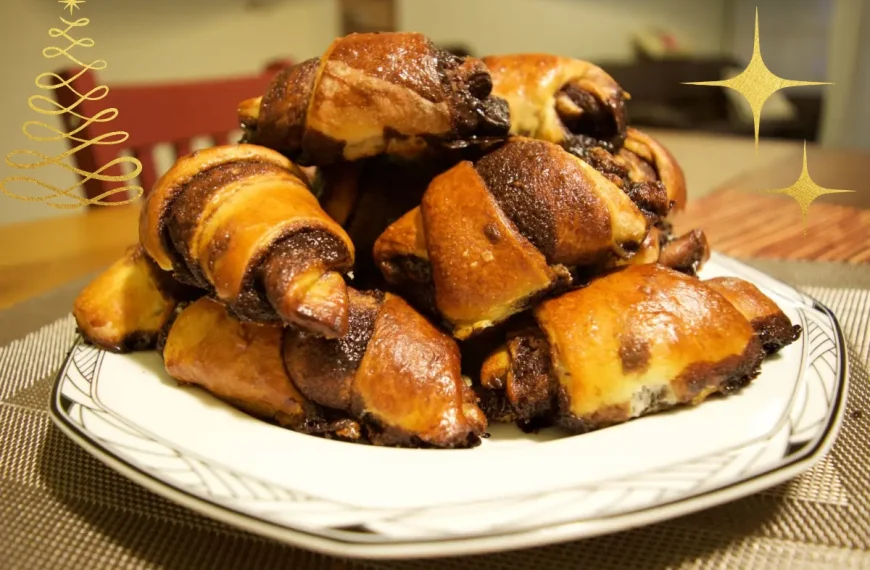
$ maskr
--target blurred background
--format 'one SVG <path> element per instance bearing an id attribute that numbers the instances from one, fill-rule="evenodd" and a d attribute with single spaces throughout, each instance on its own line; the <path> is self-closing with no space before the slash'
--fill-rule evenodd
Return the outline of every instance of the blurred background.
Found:
<path id="1" fill-rule="evenodd" d="M 721 88 L 685 86 L 680 82 L 720 80 L 745 67 L 752 50 L 755 7 L 759 8 L 762 51 L 766 65 L 776 74 L 789 79 L 835 82 L 833 86 L 796 88 L 780 92 L 765 105 L 761 137 L 781 141 L 809 141 L 831 147 L 870 148 L 870 21 L 870 2 L 863 0 L 219 0 L 89 0 L 76 15 L 92 19 L 86 33 L 97 45 L 78 52 L 83 59 L 106 58 L 108 66 L 98 77 L 108 85 L 185 82 L 258 75 L 274 60 L 300 61 L 320 54 L 334 37 L 355 31 L 400 30 L 423 32 L 448 50 L 475 55 L 536 51 L 587 59 L 604 67 L 631 94 L 630 115 L 633 125 L 685 133 L 712 133 L 746 140 L 741 157 L 722 157 L 713 145 L 696 150 L 696 162 L 685 166 L 691 183 L 710 169 L 737 172 L 734 163 L 753 157 L 751 114 L 744 100 Z M 40 92 L 33 83 L 40 72 L 54 71 L 60 60 L 46 60 L 40 52 L 52 42 L 47 33 L 62 13 L 56 0 L 5 0 L 0 28 L 0 50 L 4 74 L 0 102 L 0 156 L 20 147 L 51 153 L 51 143 L 30 142 L 20 131 L 24 121 L 43 119 L 27 107 L 27 98 Z M 0 196 L 0 225 L 72 213 Z M 59 185 L 68 185 L 75 175 L 49 167 L 36 176 Z M 155 158 L 162 169 L 172 160 L 170 152 Z M 0 162 L 0 178 L 18 173 Z M 676 141 L 691 150 L 694 138 Z"/>

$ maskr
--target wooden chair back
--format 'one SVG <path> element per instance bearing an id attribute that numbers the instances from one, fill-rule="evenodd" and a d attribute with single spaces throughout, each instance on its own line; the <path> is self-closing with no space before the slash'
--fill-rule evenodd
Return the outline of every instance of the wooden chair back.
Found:
<path id="1" fill-rule="evenodd" d="M 263 94 L 274 75 L 293 62 L 281 60 L 268 65 L 261 74 L 253 76 L 178 83 L 110 86 L 104 98 L 95 100 L 79 97 L 91 93 L 98 95 L 101 82 L 94 71 L 89 70 L 71 81 L 79 69 L 67 69 L 57 72 L 72 89 L 61 87 L 53 91 L 59 104 L 85 117 L 96 117 L 107 109 L 116 108 L 119 114 L 111 121 L 93 122 L 75 136 L 91 140 L 119 131 L 128 133 L 129 137 L 121 144 L 91 144 L 73 155 L 75 165 L 81 170 L 93 173 L 128 151 L 142 163 L 142 171 L 138 181 L 147 195 L 160 175 L 153 155 L 156 145 L 167 143 L 172 145 L 176 158 L 192 153 L 192 139 L 208 136 L 215 145 L 232 143 L 228 136 L 239 129 L 237 110 L 240 101 Z M 82 183 L 85 196 L 92 198 L 131 182 L 113 182 L 90 179 Z M 66 132 L 78 129 L 84 121 L 69 112 L 61 116 Z M 129 199 L 125 192 L 108 196 L 102 201 L 117 202 Z M 117 164 L 101 172 L 107 175 L 119 176 L 123 173 Z M 81 144 L 70 140 L 72 147 Z"/>

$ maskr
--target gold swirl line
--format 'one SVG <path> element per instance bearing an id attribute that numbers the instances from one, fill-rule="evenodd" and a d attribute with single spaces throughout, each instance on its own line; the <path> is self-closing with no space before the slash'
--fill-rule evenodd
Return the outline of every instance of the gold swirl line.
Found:
<path id="1" fill-rule="evenodd" d="M 88 205 L 106 205 L 117 206 L 131 203 L 143 195 L 144 191 L 141 186 L 128 185 L 112 189 L 90 199 L 74 192 L 91 180 L 107 182 L 127 182 L 136 178 L 142 171 L 142 165 L 136 158 L 128 156 L 118 157 L 91 173 L 64 161 L 78 152 L 93 145 L 110 145 L 122 143 L 129 139 L 129 134 L 123 131 L 113 131 L 88 139 L 76 135 L 95 123 L 105 123 L 114 120 L 120 114 L 116 108 L 105 109 L 90 117 L 75 111 L 85 101 L 100 101 L 109 94 L 109 88 L 104 85 L 97 86 L 86 93 L 80 93 L 71 84 L 88 71 L 105 69 L 108 63 L 100 58 L 87 64 L 69 52 L 76 47 L 94 47 L 94 41 L 90 38 L 77 39 L 69 34 L 72 29 L 89 25 L 89 19 L 85 18 L 70 21 L 60 17 L 61 21 L 67 25 L 66 29 L 54 28 L 49 30 L 50 37 L 66 39 L 69 43 L 65 48 L 50 46 L 43 49 L 43 56 L 48 59 L 63 57 L 82 68 L 74 75 L 66 80 L 56 73 L 47 72 L 36 76 L 35 83 L 40 90 L 53 91 L 63 87 L 69 89 L 78 99 L 67 107 L 44 95 L 34 95 L 28 98 L 28 106 L 39 114 L 51 116 L 71 115 L 83 122 L 68 132 L 39 121 L 26 121 L 22 127 L 23 133 L 32 140 L 43 142 L 65 140 L 80 143 L 55 157 L 30 150 L 14 150 L 6 155 L 6 164 L 17 169 L 33 169 L 56 165 L 80 177 L 74 185 L 64 188 L 26 176 L 11 176 L 0 181 L 0 189 L 5 195 L 22 201 L 43 202 L 58 209 L 74 209 Z M 7 188 L 10 182 L 29 182 L 47 190 L 51 193 L 32 196 L 19 194 Z M 125 163 L 134 165 L 133 171 L 120 175 L 103 174 L 106 170 Z M 121 201 L 108 203 L 103 201 L 106 197 L 125 192 L 132 192 L 134 197 Z M 22 162 L 15 159 L 22 156 L 36 157 L 36 161 Z M 51 134 L 37 135 L 32 129 L 40 129 Z"/>

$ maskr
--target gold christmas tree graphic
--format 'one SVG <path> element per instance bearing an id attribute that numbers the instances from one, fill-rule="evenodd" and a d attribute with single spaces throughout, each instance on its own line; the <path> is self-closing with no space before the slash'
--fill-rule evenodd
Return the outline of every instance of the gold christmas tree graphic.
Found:
<path id="1" fill-rule="evenodd" d="M 758 11 L 756 7 L 753 52 L 749 64 L 741 73 L 727 80 L 683 83 L 689 85 L 714 86 L 727 87 L 740 93 L 749 103 L 753 114 L 756 152 L 758 148 L 760 120 L 762 109 L 768 98 L 781 89 L 792 87 L 820 85 L 830 85 L 832 83 L 788 80 L 773 74 L 766 66 L 761 56 L 758 17 Z"/>
<path id="2" fill-rule="evenodd" d="M 35 78 L 36 87 L 42 90 L 70 89 L 79 99 L 66 108 L 53 98 L 45 95 L 33 95 L 28 100 L 29 108 L 41 115 L 59 117 L 67 113 L 76 118 L 78 126 L 67 132 L 41 121 L 26 121 L 21 129 L 29 139 L 39 142 L 68 141 L 69 150 L 53 156 L 32 150 L 15 150 L 6 155 L 6 164 L 12 168 L 30 170 L 56 166 L 76 174 L 78 178 L 75 184 L 64 188 L 27 176 L 11 176 L 0 181 L 0 191 L 10 197 L 23 201 L 42 202 L 59 209 L 74 209 L 89 205 L 117 206 L 132 202 L 143 194 L 143 187 L 130 185 L 113 188 L 93 198 L 86 198 L 80 190 L 87 181 L 126 182 L 135 180 L 142 171 L 142 164 L 136 159 L 128 156 L 118 157 L 92 172 L 79 169 L 72 162 L 74 154 L 93 145 L 113 145 L 123 143 L 130 135 L 122 131 L 109 132 L 93 138 L 85 138 L 82 133 L 92 124 L 110 122 L 118 116 L 118 110 L 110 107 L 88 118 L 75 110 L 84 100 L 95 101 L 105 98 L 109 92 L 108 86 L 99 86 L 87 93 L 78 93 L 71 84 L 87 71 L 106 69 L 106 60 L 95 60 L 87 64 L 72 53 L 73 49 L 94 47 L 92 38 L 76 38 L 77 29 L 89 25 L 89 18 L 69 20 L 59 17 L 65 28 L 51 28 L 48 36 L 68 42 L 64 47 L 48 46 L 41 52 L 46 59 L 64 58 L 79 68 L 77 73 L 67 80 L 55 73 L 42 73 Z M 49 192 L 38 194 L 19 194 L 10 188 L 11 183 L 25 183 L 37 186 Z M 103 173 L 124 162 L 134 167 L 125 174 L 115 176 Z M 58 0 L 70 13 L 81 8 L 86 0 Z M 109 196 L 127 192 L 132 196 L 127 200 L 112 202 L 105 201 Z"/>

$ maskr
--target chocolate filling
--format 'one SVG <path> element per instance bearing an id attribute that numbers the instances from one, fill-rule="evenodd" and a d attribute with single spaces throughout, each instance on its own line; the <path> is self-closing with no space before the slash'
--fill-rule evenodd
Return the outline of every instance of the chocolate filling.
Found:
<path id="1" fill-rule="evenodd" d="M 802 327 L 799 325 L 793 325 L 786 315 L 782 313 L 778 313 L 757 318 L 752 320 L 751 324 L 763 346 L 764 349 L 767 354 L 773 354 L 797 340 L 802 332 Z"/>
<path id="2" fill-rule="evenodd" d="M 729 394 L 745 386 L 760 373 L 761 364 L 765 356 L 760 340 L 753 335 L 742 354 L 729 356 L 718 362 L 699 362 L 689 365 L 672 383 L 679 399 L 688 402 L 706 388 L 712 384 L 717 386 L 719 392 Z"/>
<path id="3" fill-rule="evenodd" d="M 626 193 L 629 197 L 638 207 L 651 226 L 659 220 L 667 215 L 671 207 L 671 203 L 668 198 L 667 192 L 663 184 L 658 182 L 628 182 L 624 189 Z"/>
<path id="4" fill-rule="evenodd" d="M 427 260 L 411 255 L 398 255 L 381 264 L 381 268 L 385 279 L 391 284 L 397 287 L 408 302 L 421 311 L 430 315 L 438 315 L 435 300 L 435 291 L 431 273 L 431 265 Z"/>
<path id="5" fill-rule="evenodd" d="M 709 256 L 709 245 L 703 232 L 697 229 L 668 242 L 662 247 L 658 263 L 665 266 L 690 275 L 696 275 L 700 266 Z"/>
<path id="6" fill-rule="evenodd" d="M 381 291 L 362 293 L 353 292 L 349 308 L 349 322 L 348 333 L 337 339 L 327 339 L 288 329 L 284 341 L 284 361 L 289 375 L 299 390 L 308 398 L 321 405 L 346 411 L 350 410 L 351 387 L 353 378 L 365 353 L 374 330 L 375 323 L 384 295 Z M 357 295 L 368 299 L 356 299 Z"/>
<path id="7" fill-rule="evenodd" d="M 596 139 L 610 143 L 617 149 L 623 145 L 626 137 L 627 117 L 621 92 L 613 102 L 607 103 L 601 101 L 593 94 L 583 90 L 573 84 L 569 83 L 560 90 L 581 112 L 571 112 L 563 108 L 556 107 L 564 127 L 572 134 L 586 135 Z"/>
<path id="8" fill-rule="evenodd" d="M 231 183 L 256 175 L 270 172 L 283 173 L 284 169 L 276 165 L 259 161 L 241 161 L 222 164 L 198 173 L 185 184 L 167 211 L 169 215 L 165 217 L 165 230 L 168 240 L 173 245 L 170 249 L 183 263 L 173 263 L 176 277 L 179 281 L 208 290 L 212 288 L 202 271 L 198 261 L 189 247 L 193 234 L 202 222 L 202 214 L 210 199 L 215 193 Z"/>
<path id="9" fill-rule="evenodd" d="M 517 336 L 509 342 L 508 350 L 511 356 L 511 366 L 513 377 L 511 389 L 513 394 L 512 403 L 516 418 L 521 423 L 526 423 L 553 410 L 552 394 L 555 381 L 550 362 L 550 347 L 546 337 L 542 332 L 536 331 L 536 333 Z"/>
<path id="10" fill-rule="evenodd" d="M 491 95 L 493 85 L 489 71 L 483 62 L 473 58 L 461 57 L 433 47 L 437 71 L 453 120 L 452 132 L 441 138 L 441 143 L 451 142 L 457 139 L 469 139 L 495 137 L 502 138 L 508 135 L 510 128 L 510 113 L 508 104 L 505 100 Z"/>
<path id="11" fill-rule="evenodd" d="M 230 308 L 241 320 L 272 321 L 279 320 L 272 303 L 277 303 L 292 280 L 306 270 L 318 264 L 325 269 L 343 272 L 350 269 L 351 261 L 350 253 L 341 239 L 324 230 L 303 230 L 288 235 L 278 240 L 268 249 L 249 261 L 248 266 L 242 281 L 241 293 Z"/>
<path id="12" fill-rule="evenodd" d="M 87 343 L 98 347 L 109 352 L 124 354 L 132 352 L 151 350 L 155 345 L 158 339 L 159 331 L 133 331 L 123 336 L 120 340 L 118 344 L 109 344 L 96 341 L 88 336 L 83 330 L 77 327 L 76 332 L 81 335 Z"/>
<path id="13" fill-rule="evenodd" d="M 373 445 L 410 448 L 429 449 L 435 448 L 448 449 L 469 448 L 478 446 L 481 442 L 480 435 L 470 431 L 464 439 L 447 442 L 430 443 L 422 439 L 417 435 L 401 428 L 384 424 L 373 414 L 365 413 L 361 418 L 367 437 Z"/>
<path id="14" fill-rule="evenodd" d="M 320 65 L 320 58 L 311 58 L 282 71 L 275 76 L 262 100 L 256 127 L 247 129 L 243 141 L 272 148 L 292 157 L 299 154 L 302 148 L 302 141 L 305 130 L 307 110 L 316 75 Z"/>

